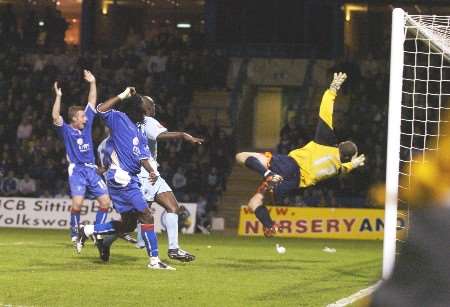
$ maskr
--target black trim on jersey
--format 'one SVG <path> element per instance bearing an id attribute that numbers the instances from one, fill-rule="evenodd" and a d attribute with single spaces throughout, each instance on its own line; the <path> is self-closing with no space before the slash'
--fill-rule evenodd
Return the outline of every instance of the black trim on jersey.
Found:
<path id="1" fill-rule="evenodd" d="M 314 140 L 317 143 L 321 145 L 337 147 L 337 139 L 332 128 L 328 125 L 326 123 L 322 118 L 319 118 L 319 120 L 316 129 Z"/>

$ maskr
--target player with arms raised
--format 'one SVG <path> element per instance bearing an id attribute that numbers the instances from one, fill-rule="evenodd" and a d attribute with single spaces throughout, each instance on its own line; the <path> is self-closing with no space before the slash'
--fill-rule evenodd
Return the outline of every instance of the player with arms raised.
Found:
<path id="1" fill-rule="evenodd" d="M 334 132 L 333 123 L 333 112 L 335 99 L 338 91 L 347 77 L 345 73 L 335 73 L 329 89 L 325 91 L 320 105 L 319 122 L 316 128 L 315 138 L 303 147 L 293 150 L 287 155 L 277 155 L 249 152 L 241 152 L 236 155 L 237 162 L 259 173 L 264 179 L 254 196 L 250 199 L 248 206 L 254 213 L 263 225 L 265 236 L 272 236 L 278 231 L 282 231 L 271 218 L 268 209 L 263 205 L 264 195 L 267 191 L 272 191 L 277 202 L 281 201 L 286 194 L 296 189 L 314 186 L 319 182 L 340 174 L 345 174 L 360 166 L 364 165 L 365 159 L 363 154 L 358 156 L 357 145 L 350 141 L 338 142 Z"/>
<path id="2" fill-rule="evenodd" d="M 94 196 L 99 203 L 100 208 L 96 215 L 96 223 L 103 223 L 106 221 L 107 213 L 110 203 L 106 185 L 96 171 L 94 148 L 92 138 L 92 128 L 94 119 L 96 115 L 97 92 L 96 87 L 96 81 L 91 72 L 84 70 L 84 78 L 90 85 L 87 107 L 77 106 L 71 106 L 68 110 L 68 116 L 70 124 L 66 123 L 60 113 L 61 105 L 62 90 L 58 86 L 57 82 L 54 83 L 54 89 L 56 96 L 52 111 L 53 123 L 56 127 L 58 134 L 63 141 L 66 149 L 67 157 L 69 164 L 68 170 L 70 191 L 72 199 L 71 216 L 70 222 L 72 243 L 76 243 L 78 229 L 80 222 L 80 211 L 86 194 Z"/>
<path id="3" fill-rule="evenodd" d="M 152 269 L 160 269 L 173 270 L 175 269 L 162 262 L 159 258 L 158 243 L 154 227 L 153 217 L 140 189 L 140 183 L 137 175 L 141 170 L 141 165 L 149 174 L 148 180 L 154 185 L 158 177 L 150 163 L 151 154 L 149 150 L 147 139 L 137 126 L 144 122 L 145 109 L 142 98 L 136 94 L 134 88 L 129 87 L 119 95 L 111 98 L 98 106 L 99 113 L 110 131 L 110 138 L 106 147 L 112 149 L 110 156 L 110 165 L 105 175 L 115 210 L 120 213 L 122 220 L 109 222 L 105 224 L 87 225 L 81 225 L 77 242 L 77 247 L 80 251 L 89 236 L 101 234 L 123 234 L 135 230 L 138 220 L 141 224 L 141 232 L 150 261 L 148 267 Z M 109 257 L 109 246 L 105 247 L 100 246 L 101 256 L 105 262 Z M 114 106 L 123 101 L 121 111 L 113 110 Z"/>

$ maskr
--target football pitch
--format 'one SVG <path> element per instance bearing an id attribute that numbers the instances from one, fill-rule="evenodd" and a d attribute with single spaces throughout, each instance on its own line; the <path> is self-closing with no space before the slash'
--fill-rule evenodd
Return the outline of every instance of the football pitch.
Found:
<path id="1" fill-rule="evenodd" d="M 98 258 L 97 250 L 90 241 L 80 255 L 75 254 L 66 231 L 12 229 L 0 228 L 0 306 L 223 306 L 325 306 L 371 285 L 379 279 L 381 269 L 382 241 L 352 241 L 238 237 L 219 234 L 209 235 L 185 235 L 180 238 L 183 248 L 195 254 L 198 260 L 190 263 L 167 262 L 176 267 L 177 271 L 162 271 L 146 269 L 147 257 L 145 252 L 122 240 L 116 241 L 112 249 L 110 263 L 104 264 Z M 161 258 L 167 261 L 167 244 L 165 235 L 159 234 Z M 278 254 L 275 249 L 276 242 L 287 248 L 286 254 Z M 337 249 L 335 253 L 323 252 L 324 247 Z"/>

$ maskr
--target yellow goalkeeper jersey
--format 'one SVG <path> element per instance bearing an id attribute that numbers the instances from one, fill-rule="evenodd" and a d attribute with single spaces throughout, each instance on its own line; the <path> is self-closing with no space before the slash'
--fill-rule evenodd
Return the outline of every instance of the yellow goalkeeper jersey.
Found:
<path id="1" fill-rule="evenodd" d="M 341 163 L 337 141 L 333 128 L 333 115 L 334 103 L 336 96 L 335 92 L 328 90 L 323 95 L 320 107 L 319 118 L 319 122 L 317 126 L 314 140 L 302 147 L 289 152 L 289 156 L 295 160 L 299 166 L 300 170 L 300 187 L 307 187 L 315 185 L 318 182 L 343 173 L 347 173 L 352 170 L 352 166 L 351 162 Z"/>

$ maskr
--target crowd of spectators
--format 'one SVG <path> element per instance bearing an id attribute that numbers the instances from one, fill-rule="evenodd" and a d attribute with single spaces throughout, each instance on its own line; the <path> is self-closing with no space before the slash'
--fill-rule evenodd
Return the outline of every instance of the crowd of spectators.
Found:
<path id="1" fill-rule="evenodd" d="M 39 46 L 41 46 L 49 50 L 56 47 L 62 48 L 65 44 L 64 40 L 66 31 L 69 27 L 69 24 L 62 15 L 60 11 L 53 7 L 48 7 L 40 14 L 34 10 L 29 10 L 20 23 L 12 4 L 6 4 L 0 13 L 0 44 L 10 45 L 31 50 Z"/>
<path id="2" fill-rule="evenodd" d="M 123 46 L 111 51 L 98 50 L 81 54 L 77 47 L 69 47 L 57 44 L 32 51 L 19 45 L 11 45 L 0 50 L 0 139 L 0 196 L 68 197 L 67 168 L 64 146 L 52 126 L 51 109 L 54 99 L 52 84 L 56 79 L 62 88 L 62 113 L 64 117 L 70 105 L 86 104 L 88 87 L 82 76 L 83 69 L 91 69 L 97 80 L 99 102 L 122 91 L 126 86 L 134 85 L 139 93 L 152 96 L 157 104 L 157 119 L 171 131 L 185 131 L 195 136 L 205 138 L 206 142 L 202 145 L 193 145 L 180 141 L 167 141 L 159 143 L 158 154 L 161 174 L 173 188 L 178 199 L 185 202 L 206 200 L 207 212 L 215 209 L 217 199 L 225 188 L 226 177 L 230 172 L 233 147 L 230 136 L 215 123 L 206 123 L 190 108 L 195 89 L 224 88 L 227 60 L 220 51 L 186 48 L 185 41 L 179 39 L 175 32 L 164 31 L 143 39 L 131 33 Z M 98 145 L 104 137 L 103 123 L 97 118 L 93 130 L 94 144 Z"/>
<path id="3" fill-rule="evenodd" d="M 360 153 L 364 153 L 366 157 L 366 166 L 348 175 L 330 179 L 313 187 L 300 190 L 285 199 L 284 204 L 294 204 L 299 206 L 358 207 L 371 206 L 371 201 L 368 197 L 369 191 L 376 183 L 384 182 L 385 173 L 388 91 L 388 82 L 389 78 L 386 70 L 387 64 L 378 62 L 370 56 L 362 60 L 347 58 L 339 59 L 329 71 L 331 80 L 332 72 L 341 71 L 346 72 L 349 77 L 341 90 L 337 100 L 348 100 L 348 108 L 343 112 L 335 112 L 334 125 L 336 134 L 339 141 L 350 139 L 356 143 Z M 313 139 L 318 117 L 313 113 L 318 113 L 317 108 L 310 107 L 313 105 L 317 106 L 317 101 L 310 101 L 301 106 L 297 111 L 296 115 L 289 120 L 280 131 L 280 141 L 277 147 L 279 153 L 287 154 L 291 150 L 302 146 Z"/>

